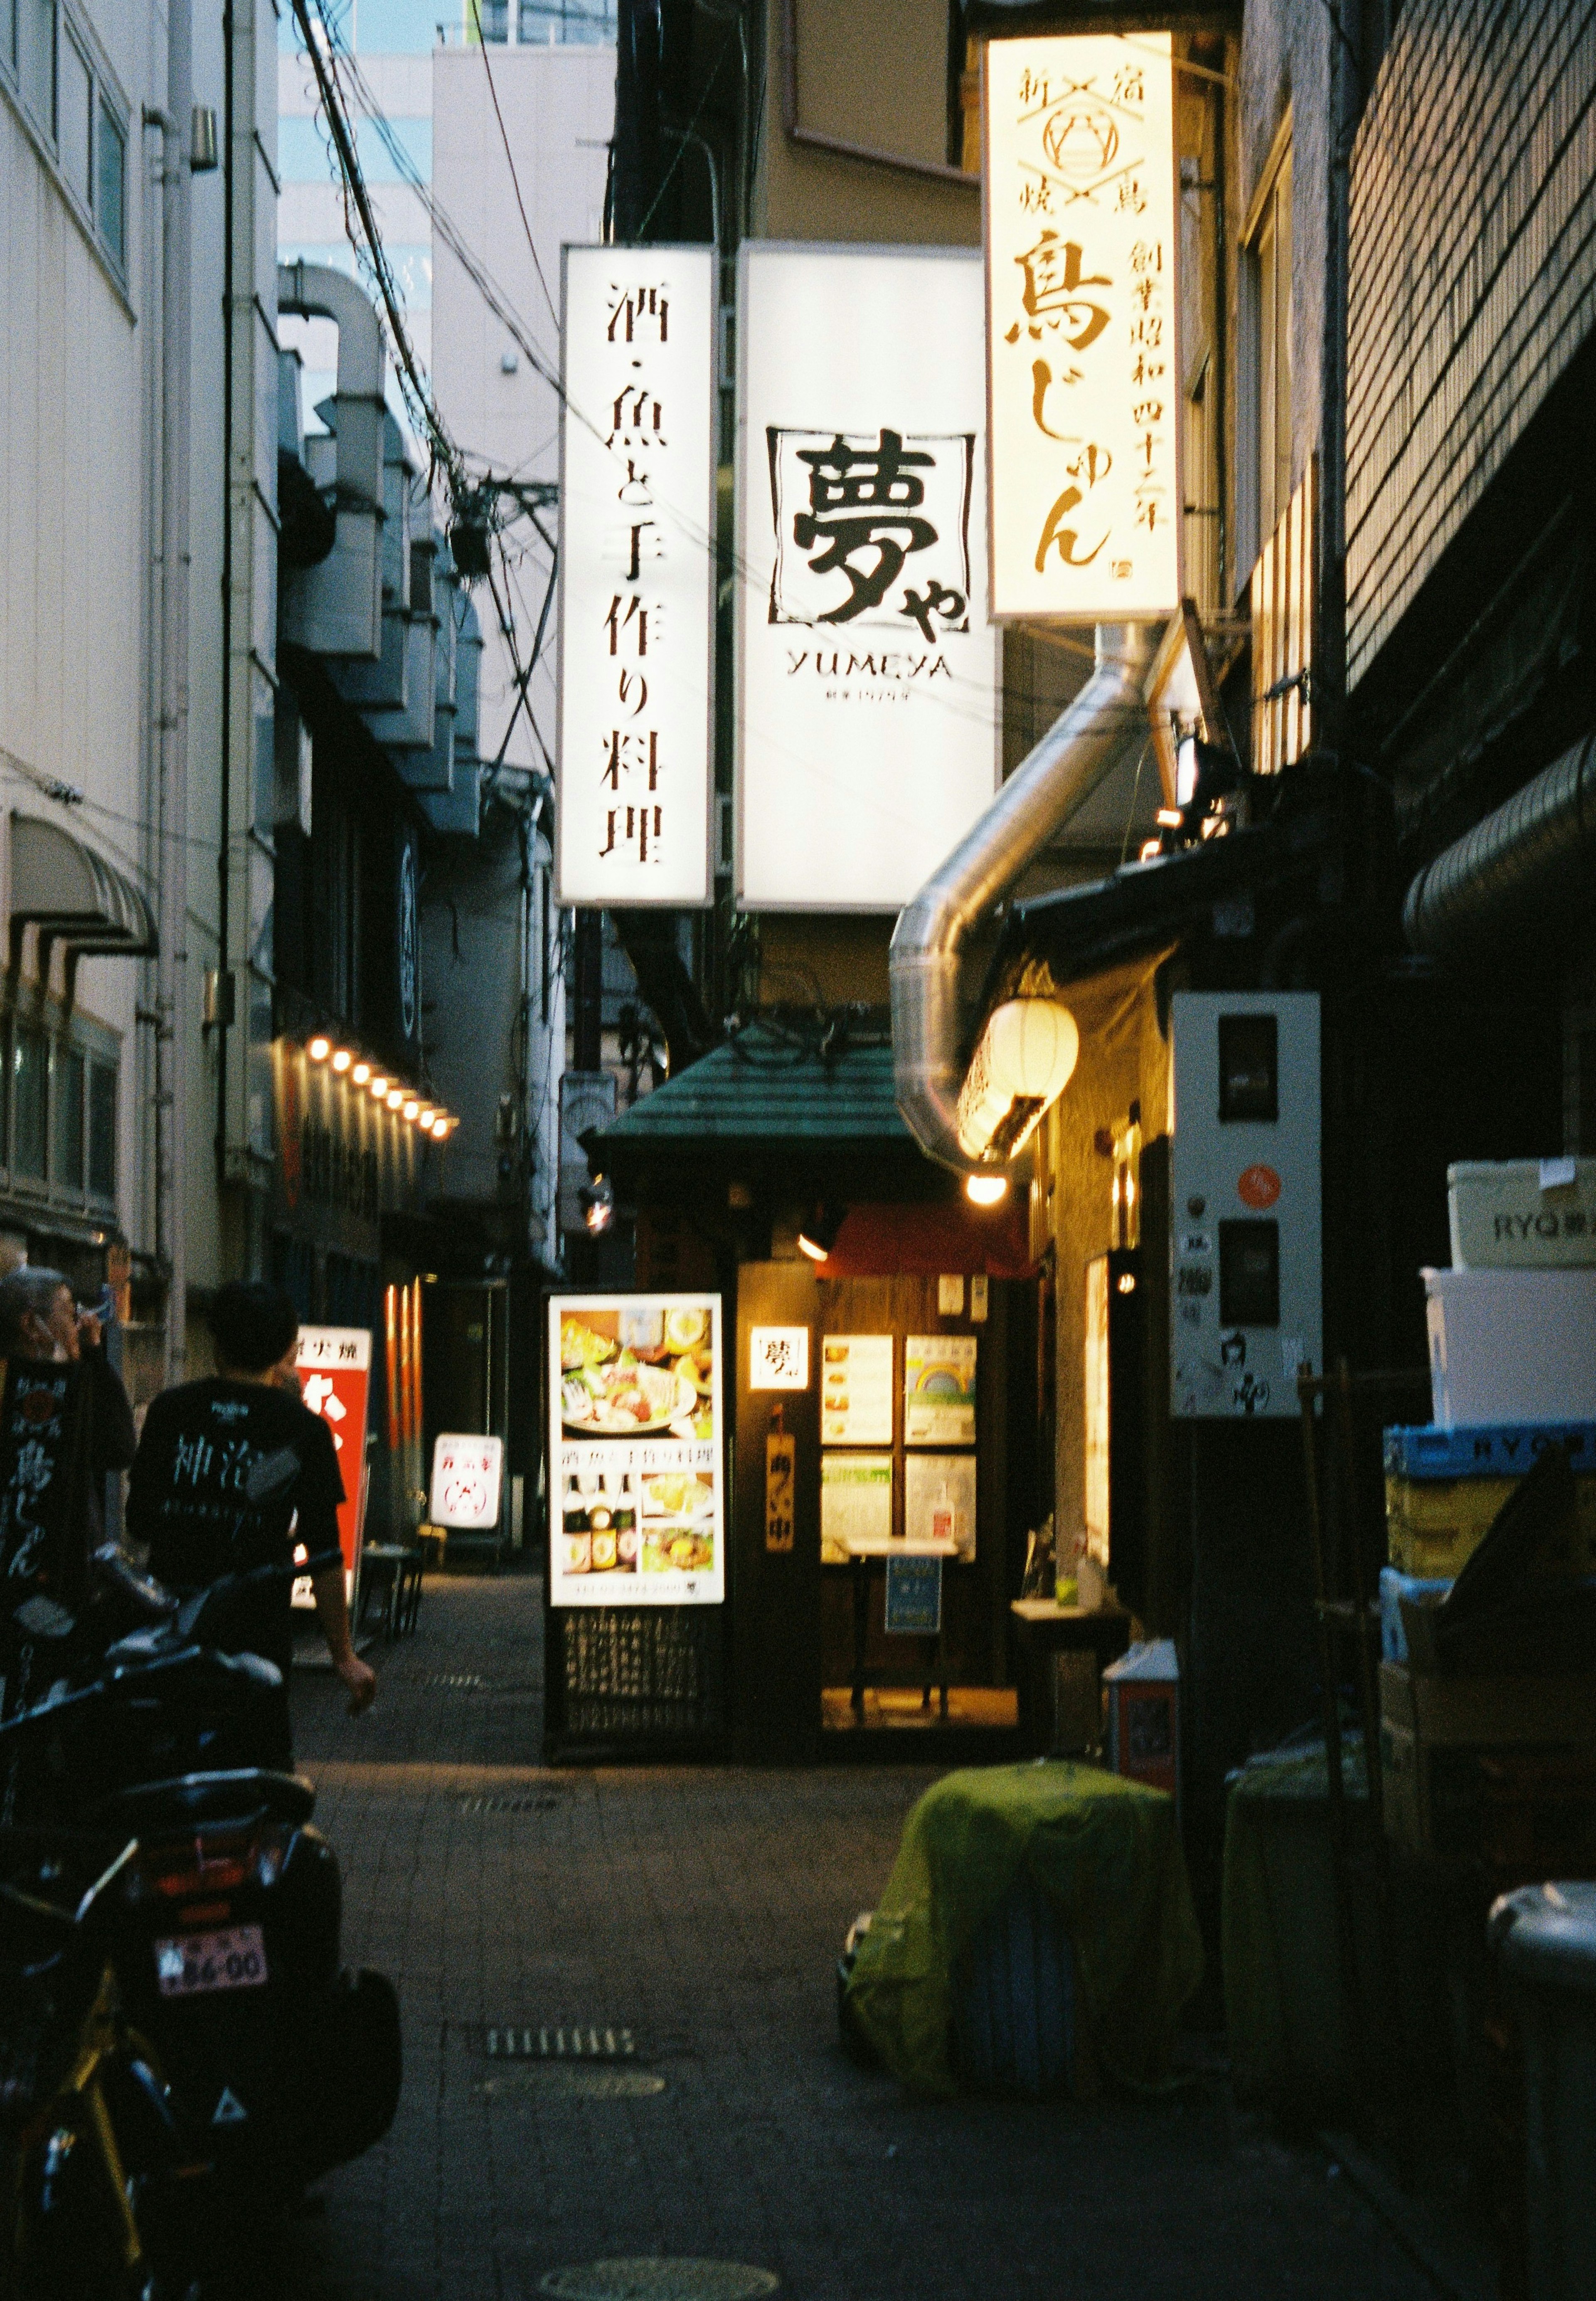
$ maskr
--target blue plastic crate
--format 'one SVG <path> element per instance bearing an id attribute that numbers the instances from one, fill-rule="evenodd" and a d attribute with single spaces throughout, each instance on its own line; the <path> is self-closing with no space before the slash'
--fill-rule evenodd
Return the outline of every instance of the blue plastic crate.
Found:
<path id="1" fill-rule="evenodd" d="M 1037 2097 L 1069 2090 L 1074 2054 L 1076 1989 L 1073 1949 L 1055 1904 L 1024 1876 L 976 1935 L 967 1955 L 954 2007 L 954 2059 L 961 2080 L 973 2088 Z"/>
<path id="2" fill-rule="evenodd" d="M 1553 1443 L 1568 1447 L 1572 1468 L 1577 1473 L 1596 1474 L 1596 1422 L 1436 1427 L 1391 1427 L 1383 1433 L 1383 1458 L 1386 1475 L 1414 1479 L 1446 1480 L 1467 1477 L 1520 1477 L 1527 1474 L 1541 1452 Z"/>

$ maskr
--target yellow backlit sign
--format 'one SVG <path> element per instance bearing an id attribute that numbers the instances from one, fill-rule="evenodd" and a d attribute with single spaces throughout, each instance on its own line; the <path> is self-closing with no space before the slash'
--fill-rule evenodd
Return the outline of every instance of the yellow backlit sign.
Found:
<path id="1" fill-rule="evenodd" d="M 982 108 L 989 360 L 991 610 L 994 618 L 1084 622 L 1153 620 L 1174 611 L 1180 598 L 1181 481 L 1171 37 L 1149 34 L 991 40 L 984 53 Z"/>

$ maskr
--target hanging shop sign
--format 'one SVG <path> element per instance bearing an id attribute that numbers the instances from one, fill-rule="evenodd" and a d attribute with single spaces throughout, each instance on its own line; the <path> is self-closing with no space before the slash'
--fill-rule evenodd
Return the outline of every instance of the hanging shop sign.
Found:
<path id="1" fill-rule="evenodd" d="M 755 1326 L 750 1329 L 748 1385 L 750 1391 L 806 1390 L 808 1385 L 809 1329 L 804 1326 Z"/>
<path id="2" fill-rule="evenodd" d="M 295 1360 L 304 1403 L 329 1425 L 346 1498 L 338 1510 L 338 1537 L 350 1594 L 358 1571 L 367 1489 L 366 1439 L 370 1396 L 372 1335 L 369 1329 L 305 1326 L 300 1328 Z M 296 1600 L 302 1604 L 312 1602 L 308 1583 L 295 1587 Z"/>
<path id="3" fill-rule="evenodd" d="M 720 1603 L 724 1596 L 724 1502 L 721 1460 L 721 1301 L 717 1294 L 554 1295 L 549 1304 L 551 1486 L 561 1504 L 551 1530 L 550 1603 L 560 1606 Z"/>
<path id="4" fill-rule="evenodd" d="M 780 1407 L 775 1410 L 777 1419 L 766 1435 L 765 1527 L 765 1549 L 769 1553 L 791 1553 L 795 1545 L 796 1438 L 780 1426 Z"/>
<path id="5" fill-rule="evenodd" d="M 940 1556 L 889 1556 L 886 1562 L 883 1626 L 887 1635 L 938 1636 L 941 1628 L 942 1562 Z"/>
<path id="6" fill-rule="evenodd" d="M 714 345 L 717 254 L 708 247 L 565 247 L 563 266 L 557 855 L 558 900 L 564 905 L 700 907 L 711 899 L 716 407 Z"/>
<path id="7" fill-rule="evenodd" d="M 909 899 L 990 800 L 999 772 L 998 639 L 988 618 L 981 269 L 974 253 L 954 249 L 798 247 L 744 241 L 740 255 L 736 626 L 738 657 L 737 886 L 740 903 L 756 908 L 895 910 Z"/>
<path id="8" fill-rule="evenodd" d="M 1175 207 L 1170 35 L 1152 33 L 995 40 L 983 46 L 982 113 L 988 358 L 990 366 L 991 589 L 994 616 L 1087 623 L 1157 619 L 1178 607 L 1182 498 L 1178 452 L 1181 389 L 1176 340 Z"/>

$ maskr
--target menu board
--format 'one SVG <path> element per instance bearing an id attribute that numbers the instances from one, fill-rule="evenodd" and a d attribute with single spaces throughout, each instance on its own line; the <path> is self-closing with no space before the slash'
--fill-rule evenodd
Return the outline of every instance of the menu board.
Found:
<path id="1" fill-rule="evenodd" d="M 904 1441 L 906 1445 L 958 1446 L 975 1443 L 975 1393 L 977 1338 L 968 1335 L 910 1335 L 907 1337 L 905 1350 L 905 1415 Z"/>
<path id="2" fill-rule="evenodd" d="M 555 1606 L 721 1603 L 724 1595 L 724 1501 L 721 1454 L 721 1299 L 712 1294 L 554 1295 L 549 1303 L 551 1544 L 549 1602 Z"/>
<path id="3" fill-rule="evenodd" d="M 821 1442 L 826 1445 L 891 1445 L 893 1435 L 893 1337 L 890 1335 L 825 1335 L 822 1342 Z"/>
<path id="4" fill-rule="evenodd" d="M 905 1514 L 906 1541 L 910 1544 L 941 1550 L 946 1545 L 965 1563 L 974 1560 L 976 1542 L 976 1457 L 972 1454 L 911 1454 L 906 1458 Z"/>
<path id="5" fill-rule="evenodd" d="M 891 1454 L 822 1454 L 821 1509 L 821 1555 L 823 1563 L 845 1563 L 853 1555 L 888 1550 L 892 1540 L 893 1465 Z"/>

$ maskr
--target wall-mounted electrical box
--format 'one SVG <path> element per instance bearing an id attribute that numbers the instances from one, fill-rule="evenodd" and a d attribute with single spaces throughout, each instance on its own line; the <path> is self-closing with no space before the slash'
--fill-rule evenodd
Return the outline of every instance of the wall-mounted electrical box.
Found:
<path id="1" fill-rule="evenodd" d="M 1317 993 L 1176 993 L 1172 1000 L 1171 1410 L 1179 1418 L 1282 1418 L 1299 1413 L 1295 1378 L 1299 1363 L 1322 1368 L 1322 1272 L 1320 1004 Z"/>

